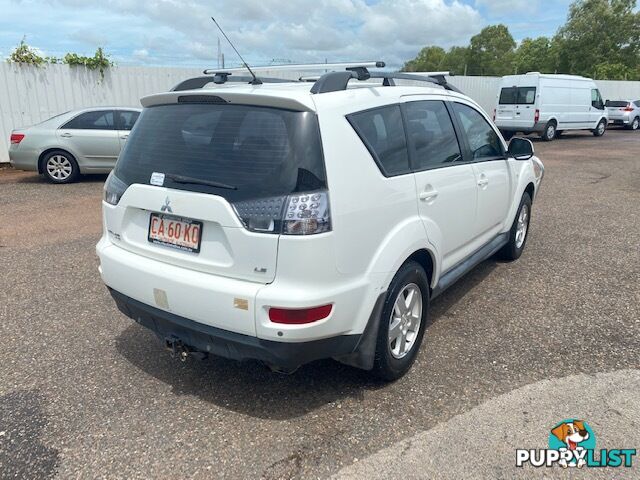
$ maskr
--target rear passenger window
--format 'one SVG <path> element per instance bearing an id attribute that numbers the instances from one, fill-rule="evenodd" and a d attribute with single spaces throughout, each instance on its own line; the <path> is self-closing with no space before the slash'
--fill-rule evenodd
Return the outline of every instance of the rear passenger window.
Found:
<path id="1" fill-rule="evenodd" d="M 466 134 L 472 155 L 474 160 L 484 160 L 504 157 L 503 149 L 499 138 L 495 131 L 480 113 L 476 110 L 466 105 L 454 102 L 453 108 Z"/>
<path id="2" fill-rule="evenodd" d="M 115 128 L 114 115 L 114 111 L 108 110 L 110 111 L 92 111 L 81 114 L 71 120 L 61 128 L 70 129 L 79 129 L 102 130 L 111 130 Z"/>
<path id="3" fill-rule="evenodd" d="M 410 171 L 407 147 L 400 107 L 395 105 L 361 112 L 350 115 L 347 118 L 371 153 L 384 175 L 388 177 L 407 173 Z"/>
<path id="4" fill-rule="evenodd" d="M 499 100 L 499 104 L 504 105 L 512 105 L 516 103 L 517 91 L 517 87 L 507 87 L 501 89 Z"/>
<path id="5" fill-rule="evenodd" d="M 462 159 L 459 145 L 451 119 L 443 101 L 420 101 L 406 104 L 409 137 L 415 151 L 415 169 L 422 170 L 446 166 Z"/>

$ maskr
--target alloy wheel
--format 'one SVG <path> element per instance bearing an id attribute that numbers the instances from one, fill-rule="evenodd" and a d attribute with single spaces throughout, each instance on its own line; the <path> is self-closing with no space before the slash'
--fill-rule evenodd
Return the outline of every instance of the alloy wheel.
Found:
<path id="1" fill-rule="evenodd" d="M 388 345 L 391 353 L 394 358 L 400 359 L 406 356 L 412 349 L 417 339 L 421 324 L 423 307 L 421 290 L 414 282 L 405 286 L 398 295 L 395 301 L 390 320 L 389 325 Z"/>

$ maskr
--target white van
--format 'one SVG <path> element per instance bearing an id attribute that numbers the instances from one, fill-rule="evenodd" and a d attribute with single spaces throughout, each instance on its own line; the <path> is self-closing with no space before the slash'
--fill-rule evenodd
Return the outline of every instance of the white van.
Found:
<path id="1" fill-rule="evenodd" d="M 603 136 L 608 122 L 608 114 L 600 93 L 594 81 L 580 76 L 545 74 L 533 72 L 522 75 L 503 76 L 497 98 L 497 107 L 495 111 L 495 123 L 507 139 L 517 132 L 529 133 L 538 132 L 543 140 L 550 141 L 566 130 L 591 130 L 595 136 Z"/>

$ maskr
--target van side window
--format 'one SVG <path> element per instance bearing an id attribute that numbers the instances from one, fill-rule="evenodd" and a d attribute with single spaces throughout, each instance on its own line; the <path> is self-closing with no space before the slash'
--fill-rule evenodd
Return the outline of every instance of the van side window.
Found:
<path id="1" fill-rule="evenodd" d="M 384 175 L 388 177 L 408 173 L 410 172 L 407 146 L 400 105 L 393 105 L 352 114 L 346 117 L 368 149 Z"/>
<path id="2" fill-rule="evenodd" d="M 500 158 L 504 158 L 503 148 L 499 138 L 496 132 L 478 111 L 466 105 L 454 102 L 453 108 L 466 134 L 471 152 L 474 160 L 486 160 Z"/>
<path id="3" fill-rule="evenodd" d="M 419 101 L 406 104 L 408 136 L 415 152 L 415 169 L 422 170 L 446 166 L 462 159 L 461 152 L 452 122 L 444 103 L 440 101 Z"/>

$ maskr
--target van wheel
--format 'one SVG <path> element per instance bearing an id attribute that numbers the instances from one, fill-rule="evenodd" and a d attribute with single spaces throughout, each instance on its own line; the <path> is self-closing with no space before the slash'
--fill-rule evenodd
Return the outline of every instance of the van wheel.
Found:
<path id="1" fill-rule="evenodd" d="M 530 195 L 525 192 L 522 197 L 517 213 L 509 233 L 509 239 L 507 243 L 499 252 L 499 258 L 508 261 L 513 261 L 518 259 L 521 255 L 525 247 L 528 233 L 531 214 L 531 209 L 532 203 Z"/>
<path id="2" fill-rule="evenodd" d="M 631 124 L 630 124 L 628 128 L 631 130 L 638 130 L 640 127 L 640 117 L 635 117 Z"/>
<path id="3" fill-rule="evenodd" d="M 592 131 L 594 136 L 598 137 L 603 136 L 606 130 L 606 122 L 603 118 L 598 124 L 596 128 Z"/>
<path id="4" fill-rule="evenodd" d="M 551 122 L 548 122 L 542 134 L 541 135 L 542 140 L 547 141 L 552 141 L 556 136 L 556 125 L 554 121 L 549 121 Z"/>
<path id="5" fill-rule="evenodd" d="M 42 160 L 42 171 L 47 179 L 53 183 L 59 184 L 63 184 L 75 182 L 79 175 L 79 167 L 74 157 L 69 153 L 63 150 L 55 150 L 48 153 Z"/>
<path id="6" fill-rule="evenodd" d="M 380 378 L 386 381 L 394 381 L 403 376 L 412 366 L 418 353 L 423 337 L 427 322 L 429 307 L 429 282 L 424 270 L 418 263 L 411 261 L 404 264 L 396 274 L 392 281 L 382 310 L 375 354 L 373 372 Z"/>

